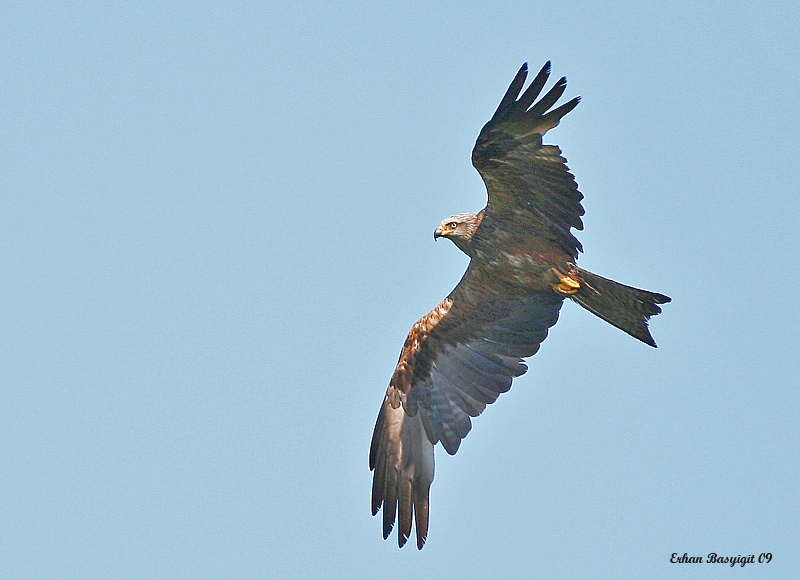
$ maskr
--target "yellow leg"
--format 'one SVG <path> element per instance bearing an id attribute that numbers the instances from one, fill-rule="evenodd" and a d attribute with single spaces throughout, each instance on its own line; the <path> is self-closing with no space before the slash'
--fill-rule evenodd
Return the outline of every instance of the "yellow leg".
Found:
<path id="1" fill-rule="evenodd" d="M 556 269 L 554 267 L 552 270 L 558 277 L 560 281 L 559 283 L 553 286 L 554 290 L 560 294 L 569 295 L 575 294 L 580 289 L 581 285 L 579 279 L 570 275 L 564 275 Z"/>

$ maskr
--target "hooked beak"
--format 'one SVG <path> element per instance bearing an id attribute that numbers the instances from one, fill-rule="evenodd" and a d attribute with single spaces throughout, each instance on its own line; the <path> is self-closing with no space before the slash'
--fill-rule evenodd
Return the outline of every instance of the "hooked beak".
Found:
<path id="1" fill-rule="evenodd" d="M 444 227 L 440 224 L 441 225 L 437 226 L 434 232 L 434 241 L 441 237 L 447 237 L 454 231 L 446 227 Z"/>

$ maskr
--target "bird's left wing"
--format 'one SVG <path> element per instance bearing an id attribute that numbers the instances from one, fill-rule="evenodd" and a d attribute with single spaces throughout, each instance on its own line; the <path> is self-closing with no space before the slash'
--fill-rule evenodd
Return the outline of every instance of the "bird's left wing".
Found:
<path id="1" fill-rule="evenodd" d="M 582 196 L 558 146 L 543 144 L 542 137 L 579 103 L 579 96 L 551 110 L 566 89 L 566 79 L 562 77 L 546 94 L 536 101 L 550 74 L 549 61 L 542 68 L 525 91 L 521 94 L 528 72 L 527 64 L 523 65 L 512 82 L 494 114 L 481 131 L 472 152 L 472 162 L 485 182 L 489 198 L 484 218 L 478 231 L 478 238 L 497 239 L 496 232 L 512 233 L 515 238 L 533 239 L 527 246 L 536 247 L 535 237 L 555 245 L 575 259 L 582 246 L 569 228 L 582 229 Z"/>
<path id="2" fill-rule="evenodd" d="M 412 515 L 416 520 L 417 547 L 421 549 L 426 539 L 428 527 L 429 490 L 434 474 L 433 446 L 440 441 L 448 454 L 455 454 L 462 440 L 471 429 L 471 417 L 477 416 L 502 393 L 509 389 L 513 378 L 528 370 L 522 359 L 534 354 L 557 319 L 563 299 L 554 293 L 523 292 L 484 274 L 480 268 L 472 263 L 454 291 L 438 306 L 414 325 L 406 340 L 376 423 L 371 445 L 369 463 L 374 473 L 372 493 L 372 512 L 374 516 L 383 506 L 383 536 L 388 538 L 397 517 L 399 526 L 398 543 L 402 547 L 411 533 Z"/>

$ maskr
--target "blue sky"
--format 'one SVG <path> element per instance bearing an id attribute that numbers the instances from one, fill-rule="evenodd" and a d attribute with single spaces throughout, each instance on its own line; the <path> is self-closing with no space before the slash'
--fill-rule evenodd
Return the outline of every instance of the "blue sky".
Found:
<path id="1" fill-rule="evenodd" d="M 0 7 L 0 212 L 2 439 L 0 574 L 5 578 L 610 577 L 786 577 L 800 565 L 798 481 L 798 240 L 800 8 L 793 2 L 556 3 L 504 2 L 157 3 L 11 2 Z M 445 215 L 482 209 L 486 193 L 468 158 L 472 144 L 522 62 L 537 70 L 547 59 L 583 101 L 545 140 L 561 146 L 586 198 L 583 267 L 625 283 L 669 294 L 674 300 L 651 325 L 660 349 L 650 349 L 569 303 L 526 374 L 479 418 L 455 458 L 438 450 L 428 543 L 422 552 L 381 540 L 379 519 L 369 516 L 368 446 L 375 418 L 407 329 L 453 289 L 467 262 L 452 244 L 432 242 L 432 229 Z M 772 562 L 732 571 L 726 565 L 669 564 L 671 553 L 773 554 Z"/>

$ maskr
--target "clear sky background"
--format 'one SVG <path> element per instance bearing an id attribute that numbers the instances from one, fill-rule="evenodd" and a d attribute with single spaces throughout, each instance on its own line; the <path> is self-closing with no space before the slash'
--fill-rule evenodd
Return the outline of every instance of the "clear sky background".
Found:
<path id="1" fill-rule="evenodd" d="M 798 235 L 800 10 L 796 2 L 405 2 L 121 3 L 5 2 L 0 10 L 0 268 L 1 272 L 0 417 L 0 575 L 4 578 L 666 578 L 788 578 L 800 568 Z M 545 140 L 562 146 L 586 199 L 583 266 L 608 277 L 671 295 L 674 301 L 650 325 L 661 348 L 652 350 L 570 303 L 525 375 L 479 418 L 455 458 L 438 448 L 429 540 L 423 552 L 381 539 L 380 521 L 369 514 L 368 448 L 374 421 L 407 330 L 456 285 L 468 261 L 452 244 L 432 241 L 433 228 L 447 214 L 482 209 L 486 192 L 468 157 L 476 137 L 524 60 L 536 71 L 547 59 L 583 101 Z M 669 564 L 671 554 L 772 555 L 772 562 L 733 570 L 724 564 Z"/>

